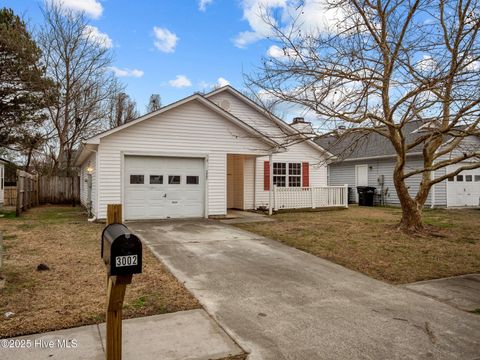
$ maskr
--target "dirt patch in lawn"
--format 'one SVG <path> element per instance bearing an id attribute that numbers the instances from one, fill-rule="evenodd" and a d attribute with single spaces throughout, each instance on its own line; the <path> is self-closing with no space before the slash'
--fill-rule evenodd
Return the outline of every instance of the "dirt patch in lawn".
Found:
<path id="1" fill-rule="evenodd" d="M 480 209 L 446 210 L 426 210 L 424 214 L 425 223 L 435 229 L 435 235 L 416 237 L 406 235 L 398 231 L 396 225 L 400 221 L 401 210 L 397 208 L 374 208 L 354 206 L 345 210 L 332 211 L 278 214 L 273 217 L 278 221 L 271 223 L 249 223 L 235 225 L 241 228 L 271 238 L 381 280 L 396 284 L 480 272 L 480 234 L 478 225 L 480 221 Z"/>
<path id="2" fill-rule="evenodd" d="M 100 236 L 104 225 L 88 223 L 81 208 L 45 206 L 29 210 L 18 219 L 10 217 L 8 213 L 0 221 L 0 230 L 3 234 L 5 250 L 3 272 L 6 278 L 5 286 L 0 292 L 0 337 L 9 337 L 103 322 L 105 317 L 106 277 L 105 267 L 100 257 Z M 144 247 L 143 273 L 134 276 L 132 284 L 127 287 L 124 311 L 124 318 L 130 318 L 199 308 L 199 302 L 165 268 L 151 253 L 148 248 Z M 36 271 L 39 263 L 46 263 L 51 270 L 43 271 Z M 15 315 L 8 319 L 3 315 L 12 311 Z"/>

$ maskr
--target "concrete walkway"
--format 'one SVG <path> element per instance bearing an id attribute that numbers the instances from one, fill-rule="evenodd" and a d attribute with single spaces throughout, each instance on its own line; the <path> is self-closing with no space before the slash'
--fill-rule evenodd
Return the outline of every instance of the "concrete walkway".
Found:
<path id="1" fill-rule="evenodd" d="M 431 297 L 442 302 L 466 311 L 472 311 L 480 309 L 480 274 L 470 274 L 468 275 L 464 275 L 440 279 L 423 281 L 404 285 L 407 288 L 420 294 Z"/>
<path id="2" fill-rule="evenodd" d="M 249 359 L 462 359 L 480 359 L 480 317 L 463 311 L 403 288 L 389 285 L 301 251 L 216 221 L 198 220 L 130 223 L 129 227 L 144 239 L 155 253 L 201 302 L 209 314 L 250 354 Z"/>
<path id="3" fill-rule="evenodd" d="M 192 310 L 167 314 L 124 320 L 123 325 L 123 347 L 122 351 L 123 359 L 148 360 L 182 360 L 186 359 L 196 360 L 220 359 L 233 355 L 242 354 L 242 351 L 208 315 L 204 310 Z M 37 334 L 4 340 L 0 340 L 0 360 L 35 360 L 39 359 L 98 360 L 105 360 L 105 324 L 101 324 L 56 331 L 42 334 Z M 13 341 L 17 344 L 17 348 L 5 348 L 5 340 L 8 344 Z M 23 344 L 23 349 L 18 347 Z"/>

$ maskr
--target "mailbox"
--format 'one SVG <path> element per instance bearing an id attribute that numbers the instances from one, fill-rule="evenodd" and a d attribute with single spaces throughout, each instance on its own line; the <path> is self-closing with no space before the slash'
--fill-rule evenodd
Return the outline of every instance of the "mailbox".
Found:
<path id="1" fill-rule="evenodd" d="M 139 238 L 130 232 L 128 228 L 122 224 L 110 224 L 103 230 L 101 242 L 101 255 L 107 267 L 107 274 L 110 276 L 116 276 L 136 274 L 142 272 L 142 244 Z"/>

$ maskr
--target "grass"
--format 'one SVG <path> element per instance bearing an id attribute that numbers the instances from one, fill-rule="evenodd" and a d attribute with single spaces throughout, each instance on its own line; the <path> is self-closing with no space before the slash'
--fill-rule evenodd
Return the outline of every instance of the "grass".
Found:
<path id="1" fill-rule="evenodd" d="M 237 224 L 241 228 L 271 238 L 360 272 L 372 277 L 395 284 L 480 272 L 480 236 L 478 224 L 480 223 L 480 210 L 475 209 L 449 210 L 436 209 L 424 211 L 424 222 L 433 230 L 430 235 L 413 237 L 396 230 L 402 212 L 399 208 L 361 207 L 354 206 L 346 210 L 297 213 L 286 213 L 274 215 L 275 222 Z"/>
<path id="2" fill-rule="evenodd" d="M 103 322 L 106 296 L 106 274 L 103 262 L 100 258 L 100 236 L 104 225 L 88 223 L 82 209 L 77 207 L 44 206 L 28 210 L 19 219 L 9 215 L 0 218 L 0 230 L 3 234 L 5 251 L 3 273 L 6 279 L 6 285 L 0 292 L 0 338 L 54 330 Z M 124 318 L 128 318 L 200 308 L 197 301 L 165 268 L 150 252 L 147 247 L 144 247 L 143 273 L 134 276 L 132 284 L 128 286 L 125 301 Z M 39 272 L 35 270 L 40 263 L 46 263 L 51 270 Z M 10 311 L 16 314 L 9 319 L 5 319 L 3 314 Z"/>

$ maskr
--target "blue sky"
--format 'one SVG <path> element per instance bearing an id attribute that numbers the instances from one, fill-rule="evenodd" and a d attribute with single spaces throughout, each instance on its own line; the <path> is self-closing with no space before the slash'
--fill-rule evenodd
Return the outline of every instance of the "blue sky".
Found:
<path id="1" fill-rule="evenodd" d="M 127 91 L 137 102 L 139 110 L 143 113 L 151 93 L 160 93 L 164 105 L 200 90 L 207 90 L 222 78 L 241 90 L 244 86 L 243 73 L 252 71 L 266 53 L 270 44 L 257 33 L 252 17 L 249 13 L 255 5 L 255 0 L 192 0 L 170 1 L 94 0 L 57 0 L 74 10 L 83 9 L 91 24 L 106 40 L 115 53 L 114 65 L 121 80 L 127 87 Z M 40 9 L 44 0 L 2 0 L 1 4 L 12 9 L 26 19 L 30 25 L 37 26 L 43 21 Z M 259 0 L 274 6 L 283 6 L 285 1 L 277 0 Z"/>

